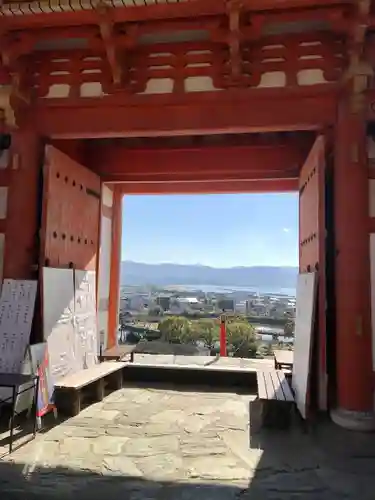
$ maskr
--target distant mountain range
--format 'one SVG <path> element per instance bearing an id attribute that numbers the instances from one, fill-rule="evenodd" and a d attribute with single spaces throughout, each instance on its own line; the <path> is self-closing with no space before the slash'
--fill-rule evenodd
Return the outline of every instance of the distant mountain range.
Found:
<path id="1" fill-rule="evenodd" d="M 216 268 L 199 265 L 162 264 L 148 264 L 129 261 L 124 261 L 121 265 L 121 285 L 157 285 L 161 286 L 170 285 L 210 285 L 222 287 L 230 286 L 239 287 L 272 288 L 295 288 L 298 271 L 298 267 L 248 267 Z"/>

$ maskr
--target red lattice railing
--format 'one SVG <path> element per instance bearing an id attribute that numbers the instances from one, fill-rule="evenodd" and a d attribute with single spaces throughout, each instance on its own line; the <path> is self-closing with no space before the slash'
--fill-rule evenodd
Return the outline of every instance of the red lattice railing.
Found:
<path id="1" fill-rule="evenodd" d="M 346 63 L 344 44 L 341 40 L 327 34 L 320 33 L 315 35 L 273 36 L 259 41 L 245 44 L 241 48 L 241 69 L 239 78 L 232 78 L 232 69 L 228 45 L 210 42 L 146 45 L 120 53 L 120 61 L 123 71 L 123 80 L 121 88 L 131 93 L 150 93 L 150 81 L 162 85 L 157 92 L 187 92 L 190 88 L 187 83 L 193 79 L 196 83 L 194 90 L 218 90 L 236 86 L 252 88 L 267 86 L 275 87 L 282 86 L 288 87 L 329 83 L 337 81 Z M 68 97 L 76 97 L 81 95 L 81 86 L 85 84 L 98 84 L 103 94 L 111 94 L 119 90 L 113 85 L 111 71 L 104 52 L 100 53 L 86 50 L 76 51 L 35 52 L 28 65 L 29 75 L 24 75 L 39 97 L 49 97 L 51 86 L 64 85 L 68 87 Z M 207 88 L 207 82 L 212 82 L 211 88 Z"/>

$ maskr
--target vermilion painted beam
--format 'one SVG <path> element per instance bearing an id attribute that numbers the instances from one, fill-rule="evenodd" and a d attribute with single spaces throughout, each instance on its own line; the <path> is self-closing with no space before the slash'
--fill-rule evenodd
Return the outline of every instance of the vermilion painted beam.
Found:
<path id="1" fill-rule="evenodd" d="M 159 96 L 135 96 L 131 99 L 121 95 L 106 98 L 78 99 L 43 100 L 34 107 L 22 111 L 18 116 L 19 124 L 32 127 L 42 135 L 58 138 L 127 137 L 140 137 L 227 133 L 265 132 L 321 129 L 334 123 L 336 112 L 336 87 L 332 85 L 321 91 L 316 86 L 306 90 L 291 91 L 284 89 L 271 90 L 265 89 L 224 91 L 176 96 L 172 94 Z"/>
<path id="2" fill-rule="evenodd" d="M 231 172 L 227 171 L 214 173 L 202 171 L 198 173 L 188 172 L 189 173 L 179 172 L 175 172 L 160 174 L 151 173 L 142 177 L 135 173 L 127 174 L 126 173 L 110 175 L 106 174 L 100 175 L 103 182 L 121 183 L 124 182 L 130 183 L 147 182 L 156 183 L 179 182 L 217 182 L 226 181 L 226 182 L 235 181 L 269 180 L 270 181 L 283 179 L 296 178 L 298 174 L 298 168 L 293 169 L 275 172 L 265 170 L 256 172 L 236 171 Z"/>
<path id="3" fill-rule="evenodd" d="M 114 190 L 113 206 L 112 229 L 111 256 L 110 281 L 109 286 L 108 323 L 108 332 L 107 347 L 110 348 L 117 344 L 117 334 L 119 306 L 120 284 L 121 249 L 122 225 L 122 195 L 121 190 L 116 187 Z"/>
<path id="4" fill-rule="evenodd" d="M 182 19 L 221 15 L 226 13 L 226 0 L 195 0 L 181 3 L 167 3 L 144 6 L 128 7 L 119 7 L 114 10 L 114 22 L 137 22 L 149 20 L 174 19 L 178 18 Z M 80 26 L 86 24 L 96 24 L 96 13 L 92 10 L 78 10 L 74 12 L 65 12 L 43 13 L 41 9 L 37 15 L 25 9 L 26 15 L 6 16 L 2 17 L 3 29 L 32 29 L 43 27 L 66 26 Z M 305 0 L 245 0 L 244 5 L 244 11 L 257 12 L 274 10 L 305 9 L 310 9 L 312 4 L 315 7 L 341 6 L 355 4 L 352 0 Z"/>
<path id="5" fill-rule="evenodd" d="M 264 146 L 212 147 L 167 149 L 128 149 L 114 144 L 110 144 L 102 149 L 92 148 L 90 167 L 99 174 L 104 182 L 143 182 L 193 181 L 240 180 L 294 178 L 298 176 L 299 170 L 305 159 L 304 151 L 295 144 L 284 145 Z"/>
<path id="6" fill-rule="evenodd" d="M 159 194 L 194 194 L 198 193 L 205 194 L 236 193 L 284 192 L 291 192 L 298 191 L 298 178 L 293 179 L 285 179 L 274 181 L 261 180 L 245 181 L 226 181 L 222 182 L 216 181 L 212 182 L 180 182 L 158 183 L 127 183 L 117 184 L 124 195 Z"/>

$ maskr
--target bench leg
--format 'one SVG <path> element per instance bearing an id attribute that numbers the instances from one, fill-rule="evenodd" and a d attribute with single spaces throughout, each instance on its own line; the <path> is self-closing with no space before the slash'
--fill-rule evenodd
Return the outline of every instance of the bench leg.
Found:
<path id="1" fill-rule="evenodd" d="M 71 400 L 71 416 L 75 416 L 79 414 L 81 410 L 81 391 L 79 390 L 77 391 L 72 391 Z"/>
<path id="2" fill-rule="evenodd" d="M 275 429 L 287 429 L 291 426 L 292 411 L 292 407 L 291 403 L 274 400 L 268 400 L 264 401 L 263 410 L 263 421 L 264 427 Z"/>
<path id="3" fill-rule="evenodd" d="M 60 413 L 63 415 L 71 417 L 79 414 L 81 410 L 81 390 L 58 390 L 55 396 L 55 407 L 54 414 Z"/>
<path id="4" fill-rule="evenodd" d="M 123 377 L 122 370 L 119 370 L 115 372 L 108 376 L 108 385 L 109 389 L 114 390 L 118 390 L 122 388 L 123 384 Z"/>
<path id="5" fill-rule="evenodd" d="M 123 375 L 122 370 L 120 370 L 114 374 L 115 382 L 116 386 L 116 390 L 118 390 L 122 389 L 123 385 Z"/>
<path id="6" fill-rule="evenodd" d="M 105 388 L 104 379 L 99 379 L 95 385 L 95 391 L 96 399 L 98 402 L 102 401 L 105 395 Z"/>

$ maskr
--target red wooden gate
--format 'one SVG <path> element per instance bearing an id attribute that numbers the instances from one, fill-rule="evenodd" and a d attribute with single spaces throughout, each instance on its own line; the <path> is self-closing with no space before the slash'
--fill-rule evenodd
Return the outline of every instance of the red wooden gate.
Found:
<path id="1" fill-rule="evenodd" d="M 317 369 L 313 369 L 312 376 L 315 377 L 312 381 L 318 392 L 318 405 L 321 410 L 325 410 L 327 406 L 327 374 L 326 351 L 326 310 L 325 249 L 326 240 L 325 209 L 325 141 L 323 136 L 319 136 L 316 140 L 300 173 L 299 186 L 299 268 L 300 272 L 318 271 L 318 300 L 316 329 L 318 333 L 315 338 L 317 345 L 317 351 L 318 362 Z M 316 376 L 318 380 L 316 384 Z"/>
<path id="2" fill-rule="evenodd" d="M 73 267 L 83 270 L 96 270 L 99 235 L 100 194 L 101 186 L 100 178 L 95 174 L 53 146 L 47 146 L 45 157 L 43 197 L 43 214 L 41 243 L 41 267 L 45 265 L 53 267 Z"/>

